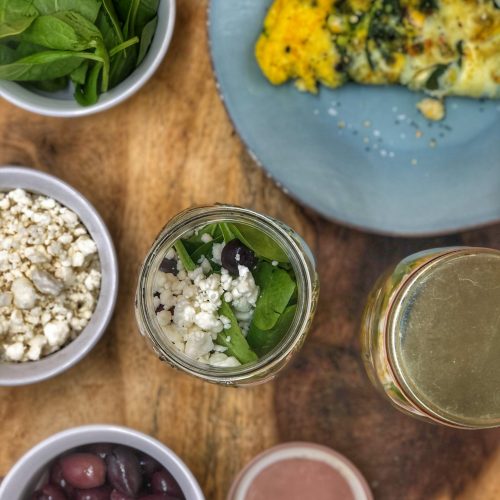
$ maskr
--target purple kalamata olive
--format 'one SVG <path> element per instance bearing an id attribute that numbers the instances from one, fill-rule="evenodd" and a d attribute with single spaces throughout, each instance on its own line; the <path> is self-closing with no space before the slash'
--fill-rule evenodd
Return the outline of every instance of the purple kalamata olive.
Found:
<path id="1" fill-rule="evenodd" d="M 98 488 L 93 488 L 81 490 L 82 489 L 76 489 L 72 497 L 72 500 L 109 500 L 111 493 L 111 487 L 106 485 Z"/>
<path id="2" fill-rule="evenodd" d="M 182 500 L 181 498 L 166 494 L 156 493 L 154 494 L 149 494 L 144 496 L 140 496 L 138 500 Z"/>
<path id="3" fill-rule="evenodd" d="M 68 498 L 63 490 L 58 486 L 50 484 L 47 484 L 40 489 L 34 492 L 32 496 L 32 500 L 67 500 Z"/>
<path id="4" fill-rule="evenodd" d="M 104 485 L 106 474 L 106 465 L 102 458 L 96 455 L 88 453 L 74 453 L 61 458 L 60 462 L 64 479 L 72 486 L 76 488 L 83 489 L 95 488 Z"/>
<path id="5" fill-rule="evenodd" d="M 139 461 L 141 468 L 142 472 L 149 478 L 157 471 L 162 469 L 161 464 L 153 458 L 146 454 L 138 452 Z"/>
<path id="6" fill-rule="evenodd" d="M 180 487 L 172 475 L 165 469 L 163 469 L 154 473 L 151 480 L 151 487 L 153 493 L 163 493 L 179 497 L 183 495 Z"/>
<path id="7" fill-rule="evenodd" d="M 141 487 L 143 480 L 142 473 L 138 458 L 131 449 L 121 446 L 116 446 L 111 453 L 106 459 L 108 480 L 115 489 L 130 496 L 135 496 Z"/>
<path id="8" fill-rule="evenodd" d="M 159 269 L 161 272 L 166 273 L 177 275 L 178 273 L 177 264 L 177 260 L 175 259 L 170 259 L 164 258 L 161 263 Z"/>
<path id="9" fill-rule="evenodd" d="M 96 455 L 103 459 L 112 452 L 112 450 L 115 445 L 108 443 L 94 443 L 84 447 L 82 451 Z"/>
<path id="10" fill-rule="evenodd" d="M 111 500 L 134 500 L 134 497 L 132 497 L 118 491 L 119 490 L 114 489 L 111 494 L 110 499 Z"/>
<path id="11" fill-rule="evenodd" d="M 229 271 L 230 274 L 235 275 L 239 275 L 238 265 L 244 266 L 250 269 L 254 268 L 257 262 L 256 256 L 252 250 L 247 247 L 238 239 L 233 239 L 225 245 L 222 251 L 221 258 L 222 266 Z"/>
<path id="12" fill-rule="evenodd" d="M 68 497 L 71 497 L 72 493 L 73 493 L 74 489 L 66 480 L 63 475 L 62 468 L 60 460 L 56 460 L 50 468 L 50 474 L 49 478 L 50 484 L 58 486 L 65 492 Z"/>

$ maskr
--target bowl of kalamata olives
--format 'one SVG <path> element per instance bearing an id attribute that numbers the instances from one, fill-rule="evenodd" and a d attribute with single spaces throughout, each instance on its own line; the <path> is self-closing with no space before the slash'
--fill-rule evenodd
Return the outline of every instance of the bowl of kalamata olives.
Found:
<path id="1" fill-rule="evenodd" d="M 154 438 L 128 428 L 104 425 L 95 425 L 73 428 L 50 437 L 33 448 L 18 461 L 7 475 L 0 486 L 0 499 L 11 500 L 204 500 L 204 496 L 196 479 L 181 459 L 172 451 Z"/>

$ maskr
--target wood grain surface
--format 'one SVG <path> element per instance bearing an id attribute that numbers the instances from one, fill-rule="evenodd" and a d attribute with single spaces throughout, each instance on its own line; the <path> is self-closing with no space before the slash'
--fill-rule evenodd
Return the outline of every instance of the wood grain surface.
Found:
<path id="1" fill-rule="evenodd" d="M 368 479 L 377 500 L 437 499 L 492 500 L 500 499 L 500 435 L 497 431 L 477 432 L 443 429 L 411 419 L 397 412 L 372 389 L 361 367 L 357 335 L 360 313 L 371 285 L 386 267 L 414 251 L 450 244 L 482 245 L 500 248 L 500 226 L 433 239 L 399 239 L 362 234 L 327 221 L 290 200 L 255 166 L 239 140 L 217 95 L 210 65 L 206 36 L 206 0 L 181 0 L 179 4 L 178 21 L 171 49 L 159 71 L 139 94 L 117 108 L 93 117 L 71 120 L 38 117 L 0 102 L 0 164 L 27 165 L 57 175 L 85 194 L 104 217 L 114 239 L 120 260 L 121 284 L 114 320 L 100 343 L 86 359 L 60 377 L 34 386 L 0 390 L 0 475 L 5 475 L 18 458 L 39 441 L 68 427 L 92 423 L 124 424 L 155 436 L 180 455 L 196 475 L 208 499 L 223 500 L 235 475 L 254 455 L 275 444 L 292 440 L 308 440 L 332 446 L 354 461 Z M 230 389 L 204 383 L 175 371 L 155 359 L 138 334 L 133 313 L 133 296 L 139 267 L 154 237 L 170 217 L 190 205 L 218 202 L 231 202 L 263 211 L 285 221 L 303 235 L 317 255 L 322 286 L 319 308 L 311 335 L 301 353 L 275 382 L 249 389 Z"/>

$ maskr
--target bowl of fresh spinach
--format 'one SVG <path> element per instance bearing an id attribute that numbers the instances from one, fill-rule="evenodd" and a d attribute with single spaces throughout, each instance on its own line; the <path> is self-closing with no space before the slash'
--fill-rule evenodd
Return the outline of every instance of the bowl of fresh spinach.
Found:
<path id="1" fill-rule="evenodd" d="M 91 114 L 105 110 L 122 102 L 141 88 L 153 74 L 165 56 L 173 34 L 175 19 L 175 0 L 0 0 L 0 96 L 26 110 L 48 116 L 73 117 Z"/>

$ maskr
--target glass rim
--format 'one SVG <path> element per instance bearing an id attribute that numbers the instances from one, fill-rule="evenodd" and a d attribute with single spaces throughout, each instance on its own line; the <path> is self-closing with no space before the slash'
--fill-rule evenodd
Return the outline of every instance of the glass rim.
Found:
<path id="1" fill-rule="evenodd" d="M 492 254 L 499 255 L 499 250 L 481 247 L 462 246 L 464 247 L 451 247 L 436 255 L 428 261 L 423 263 L 415 269 L 399 284 L 398 288 L 391 301 L 387 315 L 387 321 L 384 334 L 384 348 L 389 367 L 398 388 L 407 399 L 420 411 L 427 417 L 436 422 L 458 428 L 490 428 L 497 427 L 500 423 L 500 418 L 486 423 L 484 421 L 472 418 L 460 418 L 442 410 L 428 399 L 423 392 L 419 391 L 408 382 L 407 377 L 402 367 L 401 350 L 397 341 L 399 319 L 401 315 L 401 306 L 406 296 L 418 282 L 435 269 L 435 267 L 461 256 L 472 253 Z"/>
<path id="2" fill-rule="evenodd" d="M 224 204 L 217 204 L 186 209 L 172 218 L 156 238 L 144 261 L 140 271 L 136 294 L 136 318 L 141 332 L 152 344 L 153 349 L 160 358 L 173 366 L 193 375 L 212 382 L 232 384 L 260 376 L 273 375 L 301 343 L 308 330 L 309 319 L 314 311 L 313 304 L 313 278 L 307 258 L 300 246 L 277 220 L 248 208 Z M 183 235 L 196 228 L 217 221 L 224 221 L 245 223 L 257 227 L 278 242 L 289 258 L 297 280 L 298 296 L 297 303 L 298 307 L 292 324 L 278 345 L 267 354 L 260 358 L 256 362 L 235 367 L 216 367 L 190 358 L 176 348 L 163 334 L 155 315 L 151 315 L 153 299 L 152 293 L 148 295 L 148 291 L 152 286 L 155 272 L 166 251 Z"/>

